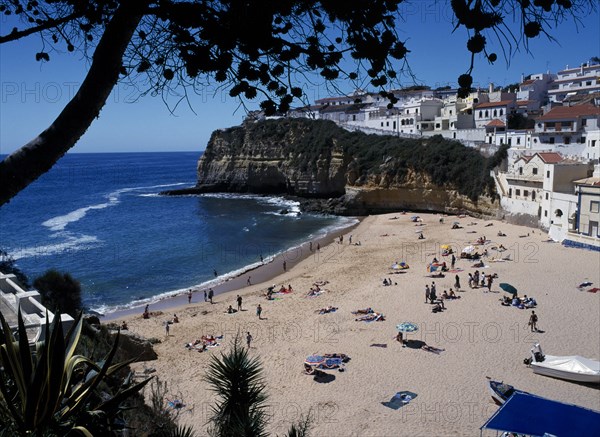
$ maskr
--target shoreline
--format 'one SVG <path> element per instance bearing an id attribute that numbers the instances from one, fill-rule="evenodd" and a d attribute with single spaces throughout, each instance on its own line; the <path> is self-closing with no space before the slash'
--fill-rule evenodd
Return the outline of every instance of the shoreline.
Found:
<path id="1" fill-rule="evenodd" d="M 193 292 L 192 304 L 204 303 L 203 291 L 212 288 L 214 292 L 213 301 L 234 291 L 239 292 L 242 296 L 258 291 L 256 287 L 265 288 L 265 284 L 271 282 L 283 273 L 283 261 L 285 260 L 288 272 L 297 264 L 315 254 L 317 245 L 320 245 L 324 251 L 339 235 L 343 235 L 358 227 L 365 217 L 355 217 L 359 222 L 329 231 L 316 237 L 312 240 L 313 246 L 313 251 L 309 250 L 310 242 L 303 243 L 298 246 L 292 247 L 275 256 L 275 258 L 255 267 L 250 267 L 237 275 L 221 281 L 211 287 L 201 287 L 197 285 L 188 287 Z M 172 296 L 164 297 L 149 303 L 151 311 L 176 311 L 188 305 L 187 292 L 182 292 Z M 109 322 L 142 314 L 145 303 L 141 305 L 106 313 L 98 316 L 102 323 Z M 248 286 L 247 280 L 250 275 L 252 285 Z"/>

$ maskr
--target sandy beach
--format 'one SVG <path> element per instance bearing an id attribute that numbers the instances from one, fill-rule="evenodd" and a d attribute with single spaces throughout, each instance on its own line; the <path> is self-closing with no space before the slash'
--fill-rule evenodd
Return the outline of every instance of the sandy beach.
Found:
<path id="1" fill-rule="evenodd" d="M 246 278 L 239 277 L 239 289 L 215 296 L 214 304 L 205 303 L 201 293 L 194 293 L 191 305 L 182 297 L 178 308 L 161 308 L 162 314 L 144 320 L 140 313 L 125 315 L 131 333 L 162 339 L 154 348 L 160 357 L 155 361 L 134 364 L 136 372 L 152 367 L 159 378 L 169 383 L 169 396 L 184 402 L 179 422 L 192 425 L 203 436 L 214 399 L 203 378 L 210 357 L 226 350 L 237 332 L 254 336 L 250 352 L 262 360 L 271 408 L 270 434 L 283 434 L 292 422 L 312 411 L 312 436 L 446 436 L 479 435 L 479 428 L 497 408 L 487 391 L 487 376 L 544 397 L 600 410 L 599 389 L 538 375 L 522 363 L 534 343 L 539 341 L 545 353 L 553 355 L 579 355 L 594 359 L 600 359 L 600 293 L 591 293 L 577 287 L 585 281 L 600 285 L 600 254 L 548 242 L 546 233 L 497 221 L 445 216 L 419 213 L 423 223 L 412 223 L 410 212 L 366 217 L 357 227 L 345 232 L 343 242 L 333 241 L 298 261 L 287 260 L 287 271 L 283 272 L 283 259 L 272 264 L 282 272 L 275 279 L 246 285 Z M 309 354 L 343 353 L 350 357 L 344 372 L 327 371 L 328 378 L 318 380 L 304 373 L 303 362 Z M 532 333 L 527 323 L 532 310 L 501 306 L 499 299 L 506 294 L 497 284 L 509 283 L 537 301 L 538 333 Z M 435 281 L 438 295 L 453 287 L 457 273 L 461 283 L 460 299 L 445 301 L 446 310 L 435 314 L 425 299 L 425 285 Z M 450 265 L 450 256 L 441 256 L 441 245 L 450 245 L 457 255 L 456 271 L 439 278 L 428 277 L 427 266 L 435 258 Z M 473 268 L 474 261 L 457 258 L 460 251 L 483 235 L 489 242 L 475 248 L 489 251 L 483 268 Z M 186 349 L 184 345 L 204 335 L 222 336 L 221 345 L 201 353 Z M 489 294 L 486 288 L 469 289 L 467 279 L 476 269 L 486 274 L 497 274 Z M 409 334 L 406 348 L 394 339 L 397 324 L 409 321 L 419 326 L 417 333 Z M 383 405 L 400 390 L 417 394 L 408 405 L 396 410 Z M 356 321 L 352 311 L 369 307 L 385 315 L 385 321 L 368 322 Z M 294 292 L 267 300 L 263 293 L 272 285 L 292 284 Z M 315 282 L 327 282 L 318 297 L 305 297 Z M 236 306 L 236 295 L 243 296 L 243 311 L 227 315 L 227 306 Z M 167 338 L 163 324 L 176 313 L 180 323 L 172 324 Z M 395 262 L 406 262 L 411 268 L 401 271 L 390 269 Z M 318 310 L 331 305 L 338 308 L 336 312 L 318 315 Z M 255 315 L 258 303 L 263 307 L 262 321 Z M 440 349 L 437 353 L 421 349 L 424 344 Z M 393 285 L 383 286 L 383 278 L 390 278 Z M 417 230 L 423 230 L 424 240 L 417 239 Z M 450 229 L 456 220 L 462 229 Z M 500 244 L 508 250 L 499 253 Z M 500 230 L 507 236 L 496 236 Z"/>

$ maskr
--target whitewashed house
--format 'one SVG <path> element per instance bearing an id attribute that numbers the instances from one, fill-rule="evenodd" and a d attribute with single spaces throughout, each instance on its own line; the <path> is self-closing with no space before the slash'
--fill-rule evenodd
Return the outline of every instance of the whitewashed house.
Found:
<path id="1" fill-rule="evenodd" d="M 55 315 L 41 304 L 41 296 L 37 290 L 26 291 L 17 280 L 14 274 L 5 274 L 0 271 L 0 311 L 7 322 L 10 328 L 16 331 L 18 324 L 17 314 L 20 308 L 26 330 L 28 339 L 30 344 L 40 341 L 45 337 L 45 333 L 46 321 L 49 325 L 53 322 Z M 67 314 L 61 314 L 62 331 L 66 333 L 74 321 L 72 317 Z"/>
<path id="2" fill-rule="evenodd" d="M 535 130 L 537 136 L 541 144 L 559 144 L 563 145 L 576 144 L 585 144 L 588 132 L 600 129 L 600 108 L 590 104 L 584 104 L 575 106 L 558 106 L 553 108 L 548 112 L 542 116 L 536 119 Z"/>
<path id="3" fill-rule="evenodd" d="M 583 64 L 579 67 L 575 68 L 570 68 L 557 72 L 557 78 L 551 86 L 548 92 L 550 100 L 554 102 L 561 102 L 570 96 L 600 92 L 600 64 L 588 62 Z"/>

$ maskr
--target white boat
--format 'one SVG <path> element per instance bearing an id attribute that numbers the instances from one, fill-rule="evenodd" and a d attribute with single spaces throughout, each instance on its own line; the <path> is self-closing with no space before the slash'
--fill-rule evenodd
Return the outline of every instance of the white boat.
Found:
<path id="1" fill-rule="evenodd" d="M 561 356 L 543 355 L 540 345 L 536 343 L 531 350 L 532 357 L 530 365 L 533 369 L 534 373 L 538 374 L 572 381 L 596 384 L 600 384 L 600 362 L 579 356 Z"/>

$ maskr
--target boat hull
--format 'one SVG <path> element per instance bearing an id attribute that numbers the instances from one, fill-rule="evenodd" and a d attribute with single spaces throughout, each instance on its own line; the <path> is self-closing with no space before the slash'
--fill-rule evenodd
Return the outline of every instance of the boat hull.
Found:
<path id="1" fill-rule="evenodd" d="M 534 373 L 545 376 L 572 381 L 584 383 L 596 384 L 600 384 L 600 374 L 588 374 L 569 372 L 564 371 L 546 367 L 541 365 L 541 363 L 530 363 Z"/>

